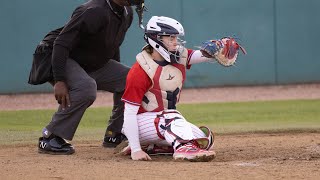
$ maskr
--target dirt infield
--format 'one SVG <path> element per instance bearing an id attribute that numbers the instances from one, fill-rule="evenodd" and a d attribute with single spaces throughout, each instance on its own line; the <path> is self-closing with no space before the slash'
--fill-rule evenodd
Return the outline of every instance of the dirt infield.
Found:
<path id="1" fill-rule="evenodd" d="M 74 143 L 77 151 L 75 155 L 67 156 L 57 156 L 38 154 L 36 151 L 36 145 L 3 147 L 0 148 L 1 165 L 0 172 L 2 179 L 138 179 L 233 179 L 318 179 L 320 176 L 320 133 L 296 133 L 294 134 L 260 134 L 230 135 L 218 136 L 216 140 L 216 147 L 217 157 L 214 161 L 204 163 L 174 162 L 171 157 L 166 156 L 158 157 L 152 157 L 154 161 L 148 162 L 135 162 L 130 160 L 128 156 L 115 156 L 112 150 L 103 148 L 99 142 L 89 143 Z"/>
<path id="2" fill-rule="evenodd" d="M 1 179 L 138 179 L 246 179 L 320 179 L 320 133 L 304 132 L 294 133 L 256 134 L 218 135 L 215 140 L 217 156 L 212 162 L 202 163 L 174 162 L 171 157 L 165 156 L 152 157 L 154 161 L 148 162 L 134 162 L 127 156 L 115 156 L 112 149 L 102 148 L 100 139 L 94 142 L 73 142 L 76 149 L 76 154 L 69 156 L 57 156 L 38 154 L 36 144 L 0 146 L 0 169 Z M 271 86 L 249 87 L 240 87 L 234 88 L 230 87 L 190 90 L 183 91 L 181 98 L 181 103 L 240 101 L 270 100 L 279 99 L 320 99 L 320 84 L 310 84 L 307 85 Z M 0 110 L 56 108 L 52 94 L 30 95 L 8 95 L 0 96 L 1 103 Z M 107 93 L 100 93 L 93 107 L 111 105 L 112 96 Z"/>

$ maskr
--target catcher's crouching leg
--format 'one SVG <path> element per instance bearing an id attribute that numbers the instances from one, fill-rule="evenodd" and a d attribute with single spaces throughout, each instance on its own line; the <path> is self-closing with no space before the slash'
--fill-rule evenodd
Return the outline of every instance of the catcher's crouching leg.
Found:
<path id="1" fill-rule="evenodd" d="M 184 119 L 180 114 L 175 114 L 177 116 L 166 119 L 166 123 L 164 136 L 167 141 L 172 144 L 174 151 L 173 158 L 176 160 L 200 161 L 202 162 L 209 161 L 215 158 L 216 153 L 212 150 L 208 150 L 213 146 L 213 138 L 212 133 L 209 128 L 203 127 L 199 128 L 205 135 L 200 138 L 194 138 L 194 136 L 191 124 Z"/>

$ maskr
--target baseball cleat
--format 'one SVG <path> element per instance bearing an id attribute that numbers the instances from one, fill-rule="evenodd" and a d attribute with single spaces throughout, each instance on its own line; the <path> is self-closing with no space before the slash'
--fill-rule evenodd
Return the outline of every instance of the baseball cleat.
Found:
<path id="1" fill-rule="evenodd" d="M 38 153 L 46 154 L 59 155 L 69 155 L 75 153 L 75 151 L 72 145 L 62 138 L 57 136 L 52 136 L 48 138 L 41 137 L 39 138 L 38 147 Z"/>
<path id="2" fill-rule="evenodd" d="M 105 136 L 104 138 L 103 145 L 102 143 L 103 147 L 111 148 L 114 148 L 119 145 L 122 141 L 127 140 L 126 136 L 125 135 L 120 133 L 113 137 Z"/>
<path id="3" fill-rule="evenodd" d="M 173 155 L 174 160 L 185 160 L 193 162 L 207 162 L 212 160 L 215 158 L 216 154 L 215 152 L 211 150 L 207 150 L 201 149 L 199 147 L 192 143 L 186 143 L 188 144 L 184 144 L 177 148 Z"/>

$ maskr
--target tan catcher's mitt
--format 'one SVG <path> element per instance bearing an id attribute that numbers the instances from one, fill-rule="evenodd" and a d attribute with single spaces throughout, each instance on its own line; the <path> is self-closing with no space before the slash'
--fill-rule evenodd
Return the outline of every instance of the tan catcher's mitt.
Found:
<path id="1" fill-rule="evenodd" d="M 225 37 L 219 40 L 211 40 L 204 42 L 200 48 L 200 50 L 205 57 L 210 58 L 214 58 L 217 62 L 226 67 L 233 65 L 236 62 L 239 50 L 240 49 L 245 54 L 246 54 L 246 50 L 241 46 L 239 44 L 234 38 L 230 37 Z"/>

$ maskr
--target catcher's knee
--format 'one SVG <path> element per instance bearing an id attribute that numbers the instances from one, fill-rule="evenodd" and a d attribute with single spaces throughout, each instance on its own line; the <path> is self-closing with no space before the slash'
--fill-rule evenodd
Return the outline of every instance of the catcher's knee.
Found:
<path id="1" fill-rule="evenodd" d="M 181 114 L 172 112 L 174 113 L 168 113 L 163 115 L 163 116 L 165 120 L 165 127 L 163 127 L 161 128 L 165 129 L 164 136 L 167 141 L 173 145 L 177 141 L 181 141 L 185 140 L 189 141 L 193 139 L 193 136 L 192 129 L 189 122 L 187 122 L 183 116 Z"/>
<path id="2" fill-rule="evenodd" d="M 167 132 L 172 134 L 178 138 L 178 139 L 185 140 L 192 140 L 193 136 L 192 130 L 190 124 L 184 119 L 177 119 L 173 121 L 172 121 L 168 127 L 167 128 Z"/>

